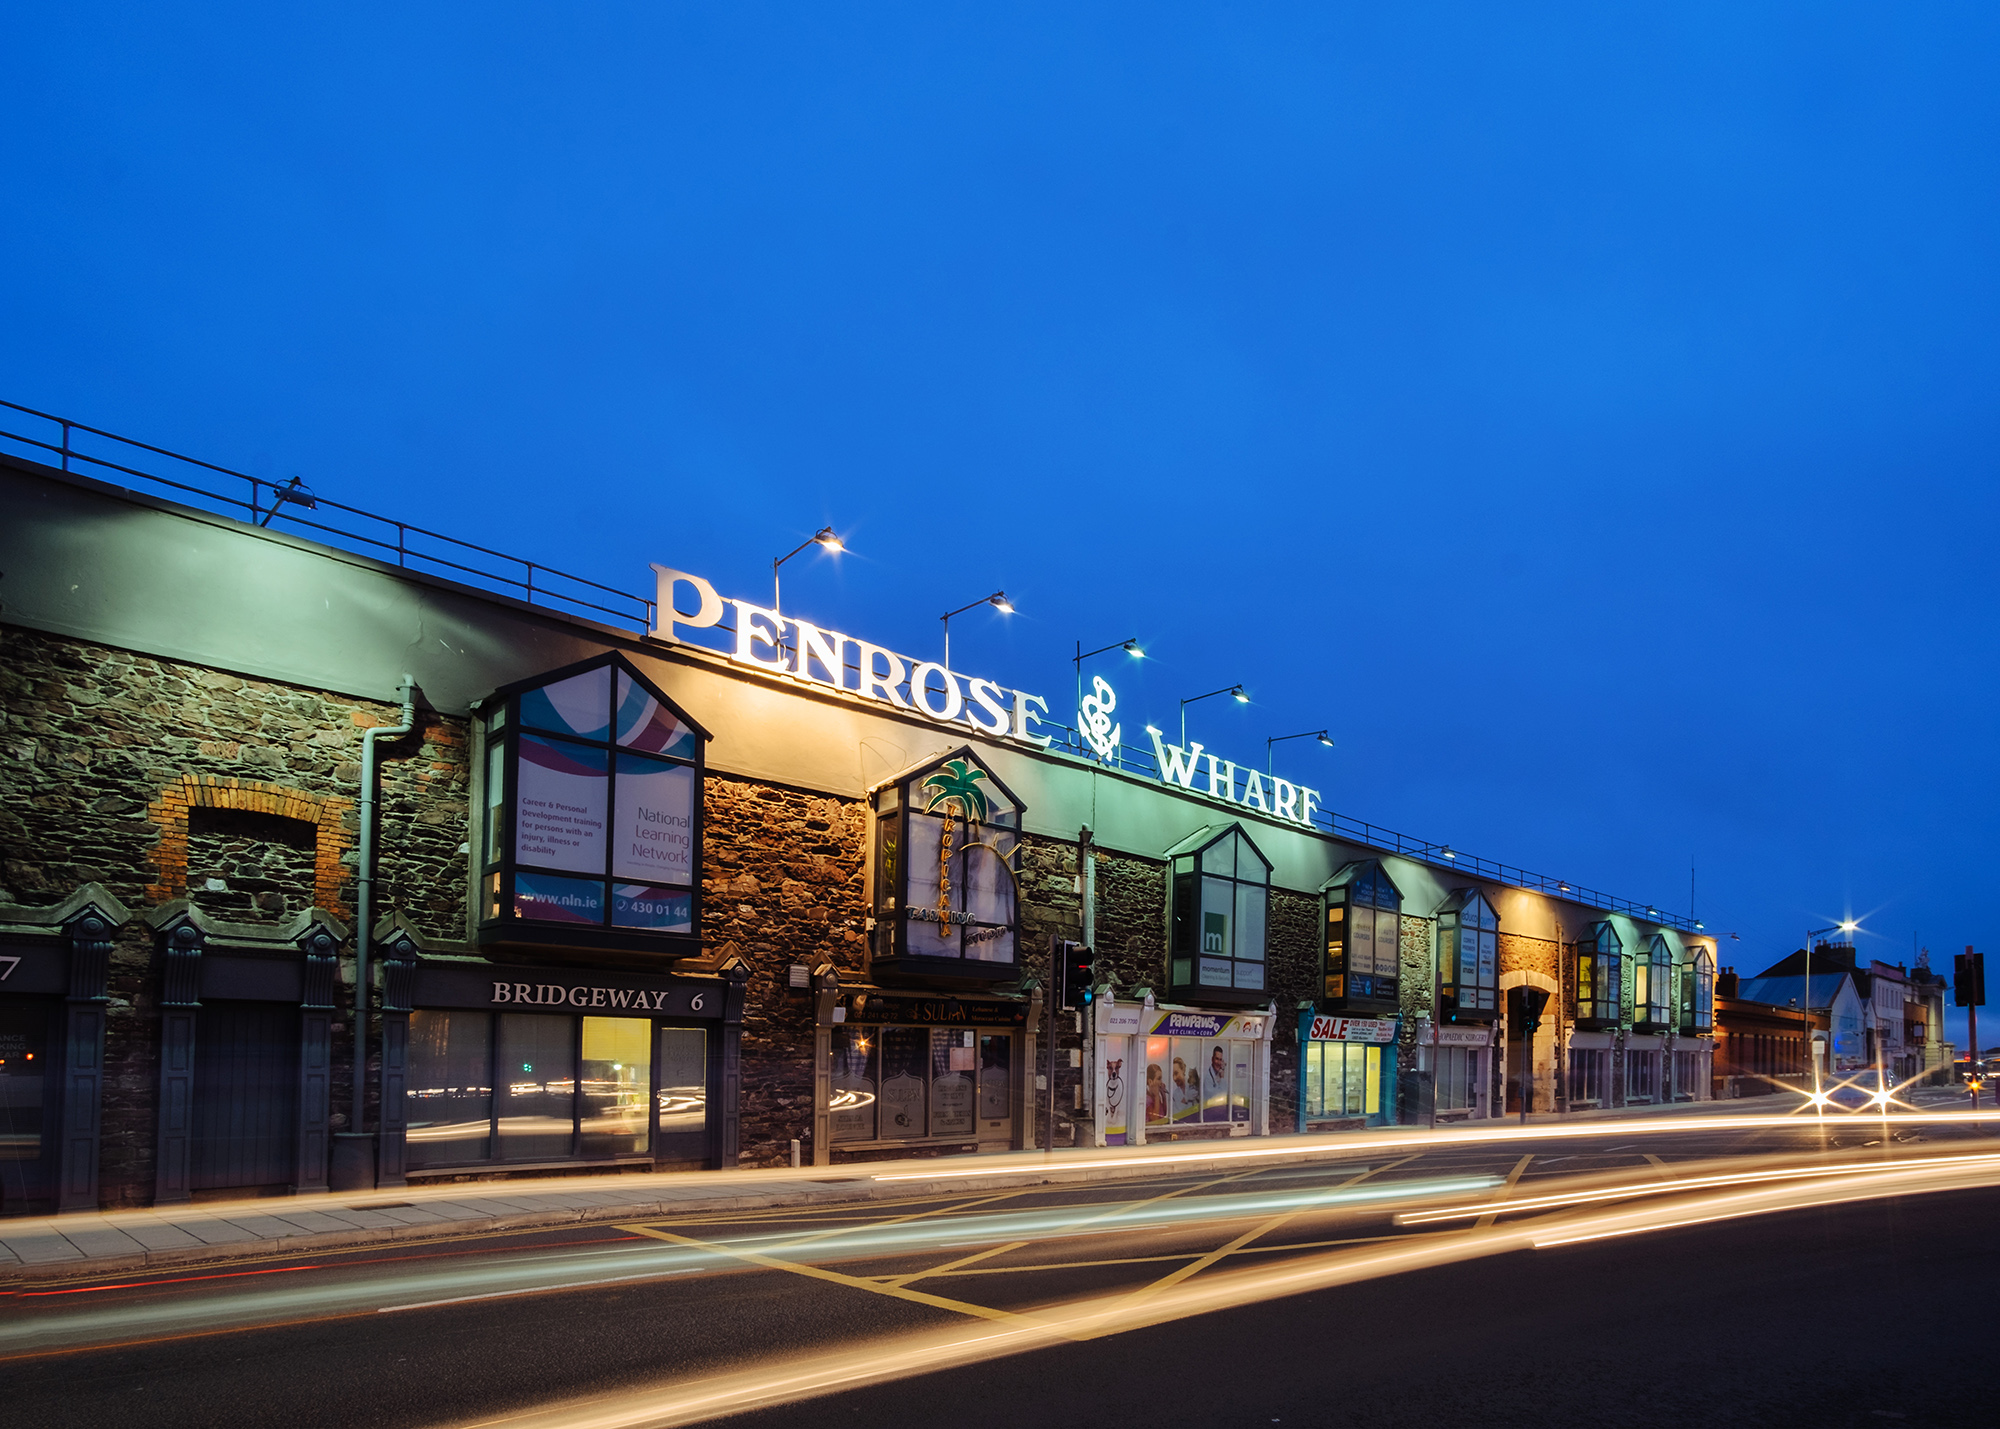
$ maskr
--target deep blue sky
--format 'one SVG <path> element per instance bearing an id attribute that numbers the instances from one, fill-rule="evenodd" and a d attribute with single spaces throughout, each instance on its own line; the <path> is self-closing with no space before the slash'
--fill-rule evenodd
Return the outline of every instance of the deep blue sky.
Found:
<path id="1" fill-rule="evenodd" d="M 1340 747 L 1292 744 L 1288 766 L 1339 811 L 1632 897 L 1684 909 L 1694 865 L 1700 912 L 1748 974 L 1849 910 L 1869 914 L 1865 952 L 2000 948 L 1993 790 L 1994 459 L 2000 443 L 2000 16 L 1989 6 L 835 6 L 109 7 L 81 3 L 12 9 L 0 148 L 0 395 L 642 590 L 653 559 L 706 572 L 726 594 L 767 594 L 769 558 L 831 521 L 854 554 L 789 565 L 786 603 L 845 631 L 925 654 L 944 610 L 1004 586 L 1021 614 L 954 621 L 955 664 L 1067 701 L 1070 645 L 1140 635 L 1159 659 L 1120 682 L 1127 733 L 1173 719 L 1178 697 L 1242 680 L 1257 702 L 1200 706 L 1190 734 L 1252 764 L 1266 735 L 1330 725 Z"/>

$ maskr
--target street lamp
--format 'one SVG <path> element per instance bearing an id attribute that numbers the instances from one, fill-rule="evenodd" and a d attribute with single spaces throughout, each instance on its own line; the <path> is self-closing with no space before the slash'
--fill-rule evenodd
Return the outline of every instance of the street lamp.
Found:
<path id="1" fill-rule="evenodd" d="M 1199 696 L 1186 698 L 1180 701 L 1180 745 L 1184 748 L 1186 744 L 1185 719 L 1186 706 L 1219 695 L 1229 695 L 1239 702 L 1245 704 L 1249 703 L 1249 698 L 1240 684 L 1211 691 Z"/>
<path id="2" fill-rule="evenodd" d="M 1076 673 L 1076 698 L 1078 714 L 1080 720 L 1083 696 L 1081 682 L 1081 665 L 1084 660 L 1115 650 L 1121 650 L 1135 659 L 1145 659 L 1145 653 L 1135 637 L 1110 644 L 1088 652 L 1082 650 L 1080 639 L 1076 642 L 1077 653 L 1073 661 Z"/>
<path id="3" fill-rule="evenodd" d="M 1813 1082 L 1813 1105 L 1823 1113 L 1823 1103 L 1818 1062 L 1813 1055 L 1810 1015 L 1810 976 L 1812 941 L 1814 937 L 1837 931 L 1851 933 L 1858 927 L 1858 920 L 1845 920 L 1833 926 L 1808 931 L 1804 953 L 1804 986 L 1801 1002 L 1805 1020 L 1805 1051 L 1812 1070 Z M 1831 1003 L 1829 1004 L 1829 1020 L 1831 1029 Z"/>
<path id="4" fill-rule="evenodd" d="M 779 612 L 779 569 L 785 562 L 814 545 L 818 545 L 834 555 L 844 551 L 844 545 L 831 527 L 827 525 L 787 554 L 774 558 L 772 563 L 774 588 L 773 613 Z"/>
<path id="5" fill-rule="evenodd" d="M 1012 614 L 1014 609 L 1003 591 L 997 591 L 991 595 L 944 614 L 941 618 L 944 629 L 944 668 L 948 671 L 950 667 L 949 642 L 949 620 L 955 616 L 983 605 L 990 605 L 1004 614 Z"/>
<path id="6" fill-rule="evenodd" d="M 1290 735 L 1267 738 L 1267 775 L 1273 775 L 1273 749 L 1276 743 L 1297 739 L 1314 738 L 1322 745 L 1329 748 L 1334 747 L 1334 742 L 1330 738 L 1328 730 L 1322 729 L 1318 731 L 1309 731 Z"/>

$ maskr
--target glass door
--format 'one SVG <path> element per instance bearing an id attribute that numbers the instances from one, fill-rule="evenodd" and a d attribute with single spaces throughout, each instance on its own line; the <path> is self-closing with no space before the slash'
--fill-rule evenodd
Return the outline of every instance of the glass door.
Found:
<path id="1" fill-rule="evenodd" d="M 708 1164 L 710 1152 L 707 1118 L 707 1048 L 704 1028 L 661 1027 L 658 1034 L 657 1163 Z"/>
<path id="2" fill-rule="evenodd" d="M 978 1038 L 979 1063 L 976 1113 L 979 1145 L 985 1149 L 1005 1149 L 1013 1146 L 1015 1121 L 1015 1082 L 1013 1066 L 1013 1035 L 981 1033 Z"/>

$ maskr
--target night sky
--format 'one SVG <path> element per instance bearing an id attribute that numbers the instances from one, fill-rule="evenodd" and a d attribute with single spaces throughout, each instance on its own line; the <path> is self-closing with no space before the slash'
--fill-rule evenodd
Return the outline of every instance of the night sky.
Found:
<path id="1" fill-rule="evenodd" d="M 831 522 L 852 550 L 786 566 L 786 606 L 849 634 L 934 657 L 942 612 L 1004 587 L 1019 611 L 953 620 L 954 666 L 1070 704 L 1072 647 L 1139 637 L 1156 659 L 1095 665 L 1117 683 L 1127 743 L 1176 720 L 1179 698 L 1241 681 L 1254 699 L 1195 706 L 1188 733 L 1237 763 L 1262 765 L 1266 736 L 1329 726 L 1338 746 L 1283 745 L 1278 766 L 1342 813 L 1679 912 L 1693 906 L 1749 975 L 1845 914 L 1866 915 L 1860 951 L 1893 961 L 2000 944 L 1993 787 L 1994 458 L 2000 443 L 2000 13 L 1987 6 L 641 6 L 108 7 L 13 6 L 0 143 L 0 396 L 380 510 L 646 594 L 653 560 L 704 573 L 727 595 L 768 598 L 771 558 Z"/>

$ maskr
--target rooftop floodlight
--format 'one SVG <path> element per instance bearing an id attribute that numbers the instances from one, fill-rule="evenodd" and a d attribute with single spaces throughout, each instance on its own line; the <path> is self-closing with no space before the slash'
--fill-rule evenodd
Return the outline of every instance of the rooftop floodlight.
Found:
<path id="1" fill-rule="evenodd" d="M 831 527 L 827 526 L 822 528 L 811 537 L 790 551 L 773 559 L 773 601 L 772 612 L 780 611 L 780 596 L 779 569 L 784 563 L 812 546 L 817 545 L 829 553 L 838 554 L 844 551 L 844 545 Z"/>
<path id="2" fill-rule="evenodd" d="M 983 605 L 989 605 L 1004 614 L 1013 614 L 1015 609 L 1003 591 L 997 591 L 990 595 L 948 612 L 941 616 L 944 633 L 944 668 L 950 669 L 949 640 L 949 620 L 955 616 Z"/>
<path id="3" fill-rule="evenodd" d="M 1185 698 L 1180 701 L 1180 744 L 1186 746 L 1186 708 L 1190 704 L 1222 695 L 1230 695 L 1240 703 L 1249 703 L 1248 697 L 1240 683 L 1207 692 L 1199 696 Z"/>
<path id="4" fill-rule="evenodd" d="M 1318 731 L 1307 731 L 1295 734 L 1267 738 L 1267 775 L 1273 775 L 1273 750 L 1276 743 L 1300 739 L 1313 739 L 1323 746 L 1334 747 L 1327 730 L 1322 729 Z"/>
<path id="5" fill-rule="evenodd" d="M 1448 860 L 1455 860 L 1457 856 L 1456 852 L 1448 845 L 1443 845 L 1440 850 L 1442 856 Z"/>
<path id="6" fill-rule="evenodd" d="M 1565 882 L 1559 881 L 1557 885 L 1558 891 L 1565 894 L 1571 891 L 1569 885 Z"/>
<path id="7" fill-rule="evenodd" d="M 1121 648 L 1130 655 L 1136 658 L 1145 658 L 1145 653 L 1136 640 L 1128 640 L 1123 643 Z"/>

